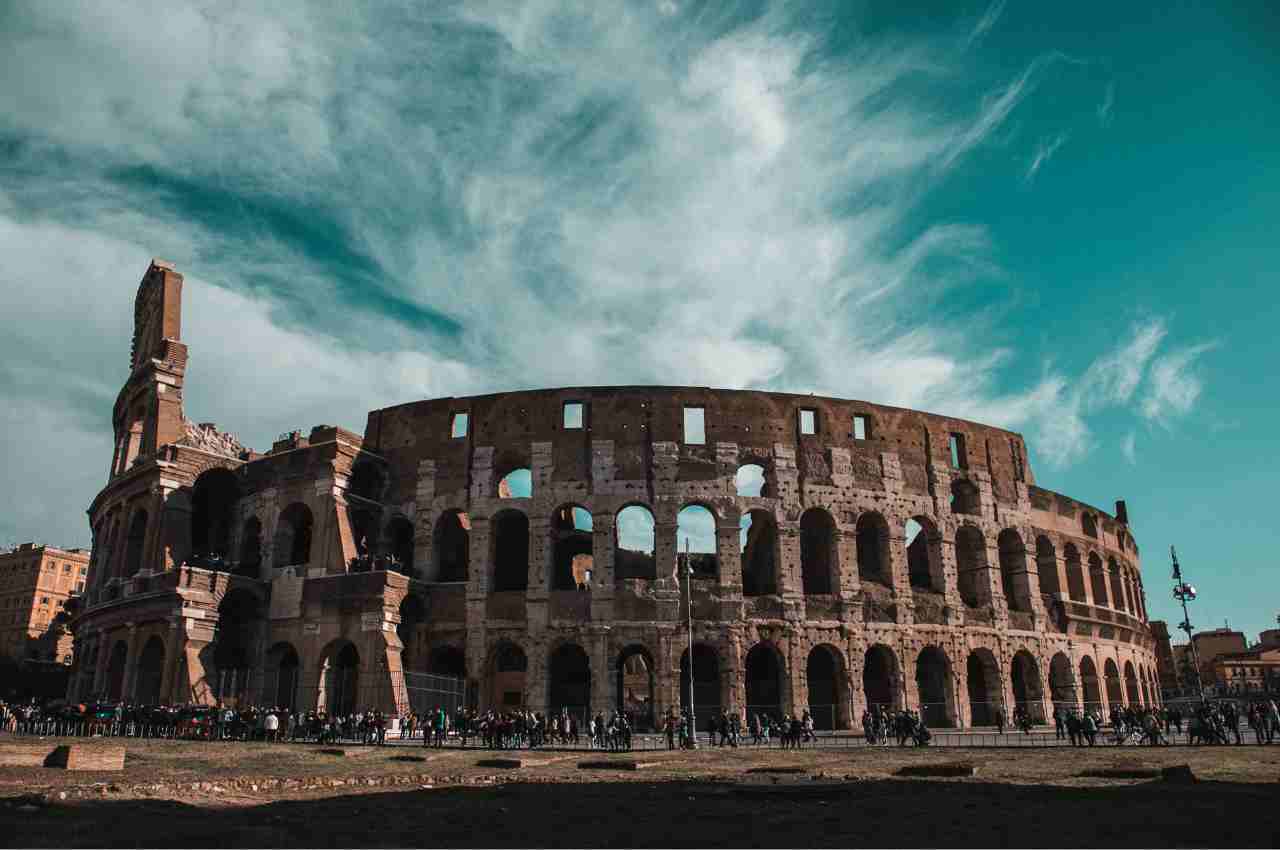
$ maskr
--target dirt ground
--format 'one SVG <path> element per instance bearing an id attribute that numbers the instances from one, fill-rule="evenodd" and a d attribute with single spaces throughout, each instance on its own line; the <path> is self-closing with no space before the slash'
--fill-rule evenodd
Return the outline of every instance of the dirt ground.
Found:
<path id="1" fill-rule="evenodd" d="M 93 774 L 42 768 L 0 768 L 0 846 L 845 846 L 1280 846 L 1280 747 L 1036 749 L 878 749 L 845 751 L 715 750 L 606 756 L 559 752 L 426 751 L 419 747 L 344 748 L 341 755 L 323 753 L 315 746 L 130 741 L 124 772 Z M 1118 769 L 1135 770 L 1190 764 L 1199 782 L 1182 784 L 1147 778 L 1120 779 L 1081 775 Z M 901 767 L 973 763 L 977 776 L 951 779 L 898 777 Z M 641 769 L 583 769 L 578 764 L 591 758 L 635 759 Z M 520 768 L 483 767 L 480 762 L 493 757 L 519 757 Z"/>

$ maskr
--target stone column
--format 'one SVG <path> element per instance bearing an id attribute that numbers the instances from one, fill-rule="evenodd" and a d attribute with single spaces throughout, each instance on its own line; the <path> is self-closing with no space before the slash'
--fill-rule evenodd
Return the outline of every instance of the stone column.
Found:
<path id="1" fill-rule="evenodd" d="M 139 637 L 139 632 L 136 624 L 128 623 L 128 649 L 122 687 L 122 700 L 131 703 L 134 699 L 135 680 L 139 651 L 138 643 Z"/>
<path id="2" fill-rule="evenodd" d="M 92 697 L 96 699 L 102 696 L 105 688 L 105 676 L 110 652 L 107 642 L 107 634 L 105 630 L 99 628 L 96 639 L 97 653 L 95 668 L 92 679 Z"/>

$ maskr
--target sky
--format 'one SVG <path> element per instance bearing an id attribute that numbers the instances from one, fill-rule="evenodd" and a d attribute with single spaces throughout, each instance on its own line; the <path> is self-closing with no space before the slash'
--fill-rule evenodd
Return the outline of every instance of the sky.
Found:
<path id="1" fill-rule="evenodd" d="M 133 294 L 151 256 L 173 261 L 186 278 L 183 337 L 191 350 L 185 410 L 262 450 L 280 433 L 325 422 L 362 431 L 367 410 L 421 398 L 561 385 L 664 384 L 811 392 L 933 410 L 1025 433 L 1038 483 L 1105 509 L 1125 498 L 1142 555 L 1150 615 L 1179 623 L 1167 582 L 1170 545 L 1199 591 L 1192 622 L 1258 633 L 1280 614 L 1272 483 L 1280 474 L 1275 447 L 1280 167 L 1280 15 L 1275 4 L 1120 4 L 696 3 L 683 0 L 376 4 L 117 2 L 10 0 L 0 6 L 0 324 L 1 543 L 30 540 L 87 546 L 86 507 L 105 481 L 111 454 L 111 404 L 127 374 Z"/>

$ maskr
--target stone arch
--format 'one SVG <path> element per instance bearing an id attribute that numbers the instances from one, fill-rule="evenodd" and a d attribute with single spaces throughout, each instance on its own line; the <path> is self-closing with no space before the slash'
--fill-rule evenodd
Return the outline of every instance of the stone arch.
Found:
<path id="1" fill-rule="evenodd" d="M 1021 536 L 1016 530 L 1009 528 L 1001 531 L 997 538 L 997 542 L 1003 590 L 1009 609 L 1028 613 L 1032 610 L 1030 586 L 1027 563 L 1027 553 Z"/>
<path id="2" fill-rule="evenodd" d="M 550 653 L 548 661 L 548 699 L 547 710 L 549 715 L 556 715 L 567 712 L 582 722 L 591 711 L 592 678 L 588 654 L 578 643 L 563 642 Z"/>
<path id="3" fill-rule="evenodd" d="M 361 455 L 353 465 L 347 488 L 347 495 L 380 505 L 382 501 L 387 479 L 379 463 L 366 455 Z"/>
<path id="4" fill-rule="evenodd" d="M 966 680 L 970 706 L 970 726 L 991 726 L 996 724 L 996 709 L 1003 707 L 1003 692 L 998 661 L 992 651 L 984 647 L 974 648 L 969 654 L 966 665 Z"/>
<path id="5" fill-rule="evenodd" d="M 352 500 L 345 508 L 359 564 L 353 566 L 354 570 L 365 571 L 372 569 L 374 556 L 382 551 L 379 536 L 382 512 L 381 506 L 371 504 L 362 500 Z"/>
<path id="6" fill-rule="evenodd" d="M 625 714 L 634 728 L 638 730 L 652 730 L 656 728 L 655 708 L 656 696 L 656 670 L 652 653 L 643 644 L 629 644 L 617 654 L 614 707 Z"/>
<path id="7" fill-rule="evenodd" d="M 855 546 L 860 582 L 873 582 L 885 585 L 891 585 L 891 571 L 889 559 L 889 527 L 883 516 L 874 510 L 863 513 L 858 519 L 855 528 Z"/>
<path id="8" fill-rule="evenodd" d="M 1098 536 L 1096 518 L 1091 512 L 1086 511 L 1082 513 L 1081 520 L 1082 533 L 1086 536 L 1096 539 Z"/>
<path id="9" fill-rule="evenodd" d="M 683 506 L 677 515 L 677 549 L 681 556 L 691 568 L 695 577 L 719 578 L 719 571 L 716 525 L 717 521 L 717 512 L 707 504 L 691 503 Z"/>
<path id="10" fill-rule="evenodd" d="M 415 535 L 413 523 L 407 518 L 401 515 L 392 517 L 386 528 L 385 534 L 390 558 L 386 568 L 410 576 L 415 576 Z"/>
<path id="11" fill-rule="evenodd" d="M 809 709 L 815 728 L 822 730 L 848 729 L 848 709 L 850 698 L 846 668 L 843 653 L 836 647 L 829 644 L 818 644 L 810 650 L 806 664 Z"/>
<path id="12" fill-rule="evenodd" d="M 892 710 L 901 707 L 901 690 L 899 684 L 901 676 L 900 667 L 897 656 L 891 647 L 884 644 L 875 644 L 867 648 L 864 656 L 863 671 L 863 689 L 868 709 L 882 708 Z"/>
<path id="13" fill-rule="evenodd" d="M 464 582 L 468 580 L 470 555 L 469 537 L 471 525 L 469 516 L 464 510 L 452 509 L 443 512 L 437 520 L 433 533 L 433 552 L 435 563 L 435 571 L 434 580 L 438 582 Z"/>
<path id="14" fill-rule="evenodd" d="M 1083 571 L 1079 552 L 1074 544 L 1068 543 L 1064 548 L 1064 555 L 1068 584 L 1069 599 L 1075 602 L 1086 602 L 1087 598 Z"/>
<path id="15" fill-rule="evenodd" d="M 128 658 L 128 643 L 123 640 L 117 640 L 113 645 L 109 656 L 106 672 L 106 689 L 108 701 L 121 701 L 124 697 L 124 680 Z"/>
<path id="16" fill-rule="evenodd" d="M 742 591 L 744 596 L 770 595 L 778 593 L 778 535 L 773 515 L 766 511 L 757 509 L 743 513 L 740 520 L 740 544 L 742 571 Z"/>
<path id="17" fill-rule="evenodd" d="M 615 516 L 613 533 L 615 550 L 614 555 L 614 579 L 653 579 L 657 578 L 656 551 L 656 525 L 653 513 L 648 506 L 640 503 L 631 503 L 622 507 Z"/>
<path id="18" fill-rule="evenodd" d="M 162 687 L 165 656 L 165 646 L 163 641 L 158 635 L 152 635 L 144 645 L 138 659 L 133 701 L 142 705 L 153 706 L 163 703 Z"/>
<path id="19" fill-rule="evenodd" d="M 762 464 L 754 462 L 740 464 L 735 474 L 735 492 L 739 498 L 767 497 L 771 495 L 766 469 Z"/>
<path id="20" fill-rule="evenodd" d="M 295 647 L 287 641 L 282 641 L 273 645 L 266 655 L 266 679 L 263 696 L 268 704 L 275 707 L 291 709 L 298 708 L 298 694 L 301 668 L 300 657 Z"/>
<path id="21" fill-rule="evenodd" d="M 981 507 L 979 490 L 973 482 L 963 478 L 956 478 L 951 483 L 950 509 L 953 514 L 980 515 Z"/>
<path id="22" fill-rule="evenodd" d="M 1036 537 L 1036 565 L 1041 593 L 1048 596 L 1058 596 L 1061 592 L 1057 564 L 1057 555 L 1054 545 L 1047 536 L 1041 535 Z"/>
<path id="23" fill-rule="evenodd" d="M 950 660 L 940 647 L 931 645 L 923 648 L 916 659 L 916 680 L 918 691 L 921 717 L 928 726 L 939 728 L 947 728 L 954 725 L 955 709 L 955 697 Z"/>
<path id="24" fill-rule="evenodd" d="M 314 523 L 314 519 L 310 508 L 301 502 L 292 502 L 280 512 L 273 545 L 274 566 L 280 567 L 310 564 Z"/>
<path id="25" fill-rule="evenodd" d="M 690 698 L 690 654 L 688 648 L 682 653 L 680 664 L 680 699 L 682 708 L 693 706 L 695 715 L 705 717 L 718 715 L 721 710 L 721 664 L 720 655 L 716 647 L 704 642 L 695 642 L 693 648 L 693 663 L 692 667 L 693 683 L 692 702 Z"/>
<path id="26" fill-rule="evenodd" d="M 1129 595 L 1125 587 L 1125 578 L 1114 557 L 1110 557 L 1106 565 L 1106 573 L 1109 580 L 1113 608 L 1118 611 L 1128 611 L 1130 607 L 1128 599 Z"/>
<path id="27" fill-rule="evenodd" d="M 529 571 L 529 524 L 527 516 L 521 511 L 514 509 L 506 509 L 495 515 L 491 522 L 493 578 L 492 592 L 523 591 L 528 589 Z"/>
<path id="28" fill-rule="evenodd" d="M 1141 695 L 1139 689 L 1137 676 L 1132 661 L 1126 661 L 1124 665 L 1124 679 L 1127 704 L 1131 706 L 1136 706 L 1142 703 Z"/>
<path id="29" fill-rule="evenodd" d="M 401 654 L 401 667 L 404 672 L 420 672 L 417 668 L 426 660 L 420 656 L 420 642 L 419 627 L 426 621 L 426 606 L 422 597 L 415 593 L 410 592 L 405 595 L 399 606 L 399 622 L 396 627 L 397 635 L 402 645 Z"/>
<path id="30" fill-rule="evenodd" d="M 250 516 L 244 523 L 241 531 L 238 561 L 235 570 L 236 574 L 251 578 L 261 578 L 262 554 L 262 524 L 257 516 Z"/>
<path id="31" fill-rule="evenodd" d="M 532 498 L 532 471 L 527 467 L 518 467 L 511 470 L 502 475 L 498 482 L 496 496 L 501 499 L 522 498 Z"/>
<path id="32" fill-rule="evenodd" d="M 805 510 L 800 519 L 800 537 L 802 590 L 805 595 L 825 595 L 833 593 L 838 584 L 838 560 L 837 537 L 835 523 L 829 512 L 821 508 L 813 507 Z"/>
<path id="33" fill-rule="evenodd" d="M 945 576 L 942 553 L 942 536 L 939 532 L 936 525 L 929 517 L 919 515 L 913 517 L 906 522 L 904 529 L 907 557 L 909 580 L 913 588 L 941 594 L 945 592 Z"/>
<path id="34" fill-rule="evenodd" d="M 141 571 L 144 566 L 144 557 L 148 526 L 148 512 L 143 509 L 137 509 L 131 517 L 125 543 L 124 570 L 124 577 L 130 577 Z"/>
<path id="35" fill-rule="evenodd" d="M 792 710 L 787 701 L 785 660 L 776 645 L 768 641 L 760 641 L 750 649 L 744 661 L 744 675 L 747 709 L 748 713 L 768 713 L 771 717 L 778 718 Z"/>
<path id="36" fill-rule="evenodd" d="M 955 541 L 955 549 L 958 577 L 957 576 L 959 596 L 967 606 L 976 607 L 987 604 L 990 600 L 990 590 L 987 574 L 988 569 L 986 543 L 982 533 L 976 526 L 965 524 L 957 530 Z"/>
<path id="37" fill-rule="evenodd" d="M 428 655 L 427 662 L 427 670 L 430 674 L 464 680 L 467 676 L 465 653 L 460 647 L 449 644 L 442 644 L 432 647 Z"/>
<path id="38" fill-rule="evenodd" d="M 230 560 L 232 553 L 231 547 L 235 508 L 241 496 L 241 489 L 237 476 L 229 469 L 218 467 L 202 472 L 193 483 L 191 501 L 191 543 L 193 555 L 205 558 Z"/>
<path id="39" fill-rule="evenodd" d="M 1096 552 L 1090 552 L 1088 556 L 1089 573 L 1094 605 L 1101 607 L 1113 607 L 1108 601 L 1105 574 L 1101 558 Z"/>
<path id="40" fill-rule="evenodd" d="M 240 705 L 247 696 L 252 673 L 257 631 L 262 618 L 261 603 L 255 594 L 244 588 L 236 588 L 224 595 L 218 605 L 218 618 L 213 647 L 213 658 L 216 677 L 213 690 L 216 697 L 223 703 Z"/>
<path id="41" fill-rule="evenodd" d="M 489 705 L 499 710 L 513 710 L 523 707 L 525 703 L 526 681 L 528 665 L 527 656 L 522 647 L 510 640 L 502 639 L 496 643 L 490 656 Z"/>
<path id="42" fill-rule="evenodd" d="M 549 589 L 566 591 L 581 589 L 586 583 L 585 571 L 593 567 L 593 519 L 590 511 L 581 505 L 569 503 L 561 506 L 553 511 L 549 525 L 549 534 L 552 552 L 552 565 Z"/>
<path id="43" fill-rule="evenodd" d="M 1114 659 L 1107 658 L 1104 664 L 1104 675 L 1106 686 L 1107 701 L 1110 707 L 1116 707 L 1124 705 L 1124 698 L 1119 669 Z"/>
<path id="44" fill-rule="evenodd" d="M 354 643 L 345 639 L 338 639 L 331 642 L 321 654 L 321 671 L 320 678 L 322 691 L 318 704 L 332 716 L 346 716 L 352 714 L 361 704 L 359 689 L 361 662 L 360 655 Z"/>
<path id="45" fill-rule="evenodd" d="M 1096 665 L 1091 656 L 1084 655 L 1079 662 L 1079 676 L 1084 706 L 1085 710 L 1101 709 L 1102 705 L 1102 699 L 1099 680 Z"/>
<path id="46" fill-rule="evenodd" d="M 1052 700 L 1056 708 L 1070 710 L 1075 708 L 1077 700 L 1075 689 L 1075 678 L 1072 672 L 1072 665 L 1066 654 L 1058 651 L 1051 659 L 1049 674 L 1049 683 Z"/>
<path id="47" fill-rule="evenodd" d="M 1015 708 L 1021 708 L 1035 724 L 1045 722 L 1043 707 L 1043 689 L 1039 664 L 1033 655 L 1027 649 L 1021 649 L 1014 654 L 1011 664 L 1011 683 Z"/>

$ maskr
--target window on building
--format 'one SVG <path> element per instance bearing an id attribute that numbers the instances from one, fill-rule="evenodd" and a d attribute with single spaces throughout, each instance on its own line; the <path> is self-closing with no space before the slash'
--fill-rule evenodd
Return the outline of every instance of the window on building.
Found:
<path id="1" fill-rule="evenodd" d="M 87 574 L 87 565 L 82 565 L 79 569 L 79 575 L 84 576 Z"/>
<path id="2" fill-rule="evenodd" d="M 703 407 L 684 407 L 684 443 L 689 444 L 700 445 L 705 444 L 705 412 Z"/>
<path id="3" fill-rule="evenodd" d="M 452 417 L 451 438 L 461 438 L 467 436 L 469 414 L 465 412 L 455 412 Z"/>
<path id="4" fill-rule="evenodd" d="M 83 581 L 78 581 L 75 586 L 75 593 L 80 594 L 84 592 L 85 582 Z"/>
<path id="5" fill-rule="evenodd" d="M 72 565 L 68 563 L 63 565 L 63 571 L 65 575 L 71 573 Z"/>
<path id="6" fill-rule="evenodd" d="M 855 414 L 853 417 L 853 426 L 852 435 L 855 440 L 868 440 L 870 431 L 869 424 L 869 418 L 861 414 Z"/>
<path id="7" fill-rule="evenodd" d="M 580 402 L 566 402 L 563 406 L 563 426 L 565 430 L 578 429 L 584 428 L 584 405 Z"/>
<path id="8" fill-rule="evenodd" d="M 958 469 L 964 469 L 968 468 L 968 463 L 964 435 L 957 433 L 951 433 L 949 441 L 952 467 Z"/>
<path id="9" fill-rule="evenodd" d="M 799 412 L 799 427 L 801 435 L 812 435 L 816 434 L 816 411 L 812 409 L 801 409 Z"/>

